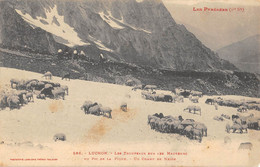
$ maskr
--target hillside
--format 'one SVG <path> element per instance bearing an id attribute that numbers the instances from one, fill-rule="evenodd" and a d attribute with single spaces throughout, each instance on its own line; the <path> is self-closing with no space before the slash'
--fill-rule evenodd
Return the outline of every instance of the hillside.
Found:
<path id="1" fill-rule="evenodd" d="M 210 72 L 186 71 L 175 71 L 163 69 L 155 69 L 145 66 L 138 66 L 133 64 L 108 61 L 104 63 L 100 63 L 94 60 L 59 60 L 57 56 L 51 56 L 38 54 L 34 54 L 27 52 L 20 52 L 4 49 L 0 49 L 0 66 L 21 69 L 40 73 L 44 74 L 47 70 L 52 72 L 55 76 L 63 76 L 65 72 L 70 72 L 72 74 L 72 78 L 77 79 L 99 82 L 104 82 L 116 84 L 125 84 L 127 80 L 131 79 L 143 84 L 154 84 L 162 89 L 169 90 L 173 90 L 178 87 L 201 91 L 205 94 L 212 95 L 239 95 L 256 97 L 260 97 L 259 84 L 260 84 L 259 77 L 254 74 L 243 72 L 222 71 Z"/>
<path id="2" fill-rule="evenodd" d="M 132 91 L 131 87 L 73 79 L 69 81 L 61 80 L 61 78 L 54 76 L 52 81 L 60 83 L 69 87 L 69 95 L 65 96 L 65 100 L 56 100 L 47 98 L 46 100 L 36 99 L 35 101 L 23 106 L 19 109 L 8 110 L 9 108 L 0 111 L 0 129 L 1 133 L 0 140 L 0 158 L 2 166 L 33 166 L 37 165 L 44 166 L 66 165 L 79 166 L 103 166 L 108 164 L 112 166 L 137 165 L 144 165 L 148 166 L 153 165 L 166 166 L 179 165 L 190 166 L 194 165 L 199 166 L 227 165 L 234 166 L 254 166 L 258 163 L 260 131 L 249 129 L 247 133 L 226 133 L 225 128 L 227 123 L 232 123 L 232 121 L 227 119 L 220 121 L 213 120 L 214 116 L 222 114 L 231 115 L 237 113 L 236 108 L 219 106 L 217 111 L 212 105 L 205 104 L 205 100 L 213 97 L 203 96 L 196 105 L 200 106 L 202 110 L 201 116 L 187 112 L 183 112 L 183 109 L 189 105 L 195 105 L 186 98 L 182 104 L 178 102 L 174 103 L 158 102 L 142 99 L 140 90 Z M 156 113 L 163 113 L 164 115 L 181 116 L 185 119 L 193 119 L 206 125 L 208 129 L 207 134 L 200 143 L 196 140 L 191 140 L 185 136 L 174 133 L 161 133 L 151 129 L 147 122 L 147 116 Z M 0 67 L 0 74 L 1 84 L 10 87 L 10 78 L 23 79 L 36 79 L 43 80 L 42 74 L 27 71 Z M 96 101 L 104 106 L 108 106 L 112 108 L 112 119 L 100 116 L 90 115 L 85 114 L 79 107 L 87 100 Z M 115 154 L 119 152 L 137 152 L 164 153 L 164 155 L 125 155 Z M 250 142 L 253 144 L 252 150 L 244 150 L 238 151 L 239 144 L 242 142 Z M 53 141 L 53 135 L 57 133 L 65 133 L 67 138 L 66 141 Z M 238 100 L 246 99 L 259 101 L 259 99 L 240 96 L 222 96 L 220 97 Z M 118 109 L 123 100 L 128 103 L 128 112 L 123 112 Z M 160 161 L 143 160 L 142 157 L 147 158 L 160 158 L 164 159 Z M 167 152 L 177 153 L 175 152 L 186 153 L 188 155 L 169 155 Z M 107 158 L 111 158 L 111 161 L 106 160 L 102 161 L 98 160 L 93 160 L 92 158 Z M 96 152 L 107 152 L 110 154 L 104 155 L 97 155 Z M 259 111 L 251 110 L 249 112 L 259 116 Z M 57 159 L 54 161 L 46 161 L 37 159 Z M 177 160 L 165 160 L 164 158 L 172 158 Z M 74 152 L 81 152 L 81 155 L 75 155 Z M 225 138 L 231 139 L 225 144 Z M 29 160 L 12 160 L 10 159 L 29 159 Z M 126 158 L 126 160 L 119 160 L 115 158 Z M 134 157 L 140 158 L 140 160 L 133 160 Z M 87 160 L 85 158 L 91 158 Z"/>
<path id="3" fill-rule="evenodd" d="M 221 58 L 222 58 L 229 61 L 234 64 L 239 68 L 244 71 L 251 72 L 255 72 L 260 73 L 260 35 L 256 35 L 247 38 L 243 40 L 229 45 L 217 50 L 217 52 Z"/>
<path id="4" fill-rule="evenodd" d="M 108 1 L 104 0 L 69 1 L 37 0 L 25 0 L 21 1 L 0 1 L 0 8 L 4 10 L 0 11 L 1 47 L 30 51 L 36 53 L 53 54 L 57 54 L 58 49 L 67 50 L 72 50 L 74 49 L 83 50 L 90 58 L 97 59 L 100 53 L 112 60 L 122 62 L 133 63 L 139 65 L 151 66 L 154 68 L 169 68 L 173 70 L 187 70 L 206 71 L 229 70 L 238 70 L 235 66 L 228 62 L 219 58 L 215 53 L 205 46 L 191 33 L 182 25 L 176 23 L 162 2 L 157 0 L 146 0 L 139 2 L 132 0 L 121 1 L 117 0 Z"/>

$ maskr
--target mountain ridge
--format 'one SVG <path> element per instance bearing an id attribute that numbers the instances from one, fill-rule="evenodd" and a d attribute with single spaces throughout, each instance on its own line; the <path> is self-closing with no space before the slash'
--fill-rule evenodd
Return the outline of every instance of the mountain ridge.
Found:
<path id="1" fill-rule="evenodd" d="M 242 70 L 249 72 L 255 72 L 260 73 L 260 34 L 256 34 L 256 35 L 248 37 L 240 41 L 233 43 L 222 48 L 218 50 L 217 51 L 217 52 L 221 58 L 225 59 L 233 63 Z"/>
<path id="2" fill-rule="evenodd" d="M 18 44 L 13 42 L 13 38 L 21 38 L 21 32 L 17 37 L 1 39 L 5 46 L 28 45 L 32 48 L 38 51 L 46 51 L 52 54 L 56 54 L 58 49 L 69 47 L 73 49 L 81 48 L 89 57 L 96 58 L 101 53 L 109 59 L 142 65 L 147 65 L 156 68 L 169 68 L 173 70 L 187 70 L 204 71 L 227 70 L 238 70 L 235 66 L 228 62 L 219 58 L 215 53 L 205 46 L 191 33 L 182 25 L 178 25 L 174 20 L 164 5 L 161 0 L 156 0 L 137 2 L 134 0 L 120 0 L 106 1 L 102 0 L 72 1 L 74 2 L 47 0 L 42 1 L 36 0 L 25 0 L 12 3 L 6 0 L 0 3 L 8 3 L 13 5 L 13 9 L 9 7 L 9 10 L 15 10 L 14 14 L 15 18 L 20 16 L 24 21 L 24 25 L 22 29 L 29 29 L 30 32 L 36 31 L 38 27 L 48 35 L 40 40 L 50 41 L 38 44 L 43 48 L 38 48 L 30 42 L 29 39 L 34 43 L 38 43 L 34 37 L 28 37 L 28 42 L 22 39 Z M 52 31 L 53 27 L 57 29 L 56 34 Z M 82 42 L 80 46 L 74 45 L 78 42 Z M 9 24 L 16 24 L 16 20 Z M 21 31 L 14 28 L 14 31 Z M 56 13 L 56 15 L 51 14 Z"/>

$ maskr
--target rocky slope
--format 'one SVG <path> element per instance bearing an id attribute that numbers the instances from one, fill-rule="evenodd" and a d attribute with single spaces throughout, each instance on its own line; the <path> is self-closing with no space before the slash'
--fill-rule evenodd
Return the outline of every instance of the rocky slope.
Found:
<path id="1" fill-rule="evenodd" d="M 6 50 L 0 49 L 0 66 L 20 69 L 30 71 L 41 73 L 45 73 L 47 70 L 52 72 L 56 76 L 62 76 L 67 72 L 71 73 L 73 79 L 89 80 L 90 81 L 111 83 L 120 85 L 125 84 L 127 80 L 131 79 L 137 83 L 157 85 L 160 89 L 169 90 L 173 90 L 179 87 L 186 89 L 200 91 L 208 95 L 239 95 L 256 97 L 260 97 L 260 83 L 259 76 L 255 74 L 243 72 L 234 72 L 226 70 L 213 72 L 180 71 L 162 70 L 153 69 L 153 68 L 145 66 L 138 66 L 127 63 L 111 62 L 99 63 L 91 61 L 81 61 L 83 60 L 75 61 L 60 60 L 56 57 L 36 54 L 32 54 L 25 52 L 22 54 Z"/>
<path id="2" fill-rule="evenodd" d="M 122 61 L 135 64 L 152 66 L 155 68 L 169 68 L 175 70 L 215 71 L 219 69 L 237 70 L 235 66 L 228 62 L 219 58 L 216 54 L 206 47 L 191 33 L 182 25 L 178 25 L 173 19 L 168 11 L 160 0 L 146 0 L 139 2 L 132 0 L 113 0 L 109 1 L 103 0 L 70 1 L 36 0 L 24 0 L 22 1 L 1 1 L 0 6 L 2 10 L 0 12 L 1 22 L 0 27 L 1 31 L 0 40 L 2 46 L 23 49 L 28 49 L 36 52 L 56 54 L 59 48 L 64 48 L 69 47 L 84 50 L 89 57 L 96 58 L 101 52 L 105 56 L 116 61 Z"/>
<path id="3" fill-rule="evenodd" d="M 253 36 L 229 45 L 218 50 L 216 51 L 218 52 L 220 57 L 229 61 L 236 65 L 239 68 L 244 71 L 251 72 L 255 72 L 260 73 L 260 34 Z"/>

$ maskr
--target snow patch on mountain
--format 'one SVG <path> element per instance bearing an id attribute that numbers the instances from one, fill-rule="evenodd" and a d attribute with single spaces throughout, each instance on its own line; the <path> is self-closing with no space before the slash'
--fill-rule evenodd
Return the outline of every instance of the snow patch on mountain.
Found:
<path id="1" fill-rule="evenodd" d="M 114 52 L 112 49 L 108 48 L 107 47 L 103 45 L 101 41 L 96 39 L 90 35 L 89 34 L 89 39 L 95 43 L 99 49 L 104 50 L 110 52 Z"/>
<path id="2" fill-rule="evenodd" d="M 122 29 L 126 28 L 121 26 L 110 18 L 111 16 L 110 15 L 108 16 L 103 13 L 105 12 L 100 12 L 99 14 L 101 18 L 113 28 L 116 29 Z"/>
<path id="3" fill-rule="evenodd" d="M 32 18 L 28 13 L 23 14 L 21 10 L 15 9 L 18 14 L 21 15 L 24 20 L 33 26 L 42 28 L 42 29 L 59 37 L 65 39 L 63 40 L 68 41 L 68 43 L 63 43 L 66 45 L 70 47 L 72 47 L 76 45 L 90 45 L 90 43 L 83 42 L 79 37 L 77 33 L 74 29 L 74 28 L 70 26 L 66 23 L 64 21 L 64 16 L 59 15 L 57 10 L 57 6 L 54 6 L 53 8 L 49 10 L 45 9 L 46 17 L 46 19 L 42 17 L 37 16 L 36 19 Z"/>
<path id="4" fill-rule="evenodd" d="M 139 28 L 137 28 L 133 26 L 128 24 L 124 21 L 123 16 L 121 20 L 117 19 L 114 17 L 112 15 L 111 11 L 107 11 L 108 15 L 104 14 L 104 12 L 100 12 L 99 14 L 102 19 L 109 24 L 112 28 L 117 29 L 125 29 L 123 28 L 128 27 L 134 30 L 138 31 L 142 31 L 146 33 L 149 33 L 150 35 L 151 32 L 147 30 Z"/>

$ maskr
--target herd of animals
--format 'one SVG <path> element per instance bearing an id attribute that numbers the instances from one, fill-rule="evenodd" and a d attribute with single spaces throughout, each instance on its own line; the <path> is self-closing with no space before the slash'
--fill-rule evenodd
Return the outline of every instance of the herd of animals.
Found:
<path id="1" fill-rule="evenodd" d="M 234 133 L 247 133 L 247 128 L 251 129 L 260 130 L 260 117 L 254 116 L 254 114 L 249 114 L 248 110 L 254 109 L 260 111 L 260 105 L 259 101 L 247 100 L 238 100 L 224 99 L 220 97 L 215 98 L 207 98 L 205 103 L 209 105 L 214 105 L 216 110 L 218 110 L 218 105 L 221 106 L 233 107 L 237 108 L 237 114 L 231 116 L 224 114 L 219 115 L 221 116 L 214 116 L 212 120 L 221 121 L 228 120 L 232 119 L 232 126 L 228 122 L 226 125 L 226 132 L 230 133 L 231 130 Z M 181 115 L 177 117 L 169 116 L 163 116 L 163 113 L 157 114 L 152 115 L 148 115 L 148 123 L 153 130 L 163 133 L 177 133 L 181 135 L 184 135 L 191 139 L 197 139 L 201 142 L 203 136 L 207 136 L 207 128 L 205 124 L 197 122 L 192 119 L 188 119 L 184 120 Z M 136 91 L 138 89 L 142 90 L 141 94 L 144 99 L 149 100 L 174 103 L 177 102 L 183 102 L 183 98 L 187 98 L 193 103 L 198 103 L 200 98 L 202 97 L 202 92 L 189 90 L 180 89 L 176 89 L 170 93 L 157 93 L 156 91 L 157 87 L 154 85 L 138 85 L 140 86 L 135 86 L 132 90 Z M 182 111 L 187 111 L 194 114 L 199 113 L 201 116 L 201 107 L 194 105 L 189 105 Z M 248 143 L 240 143 L 243 145 L 248 145 Z"/>
<path id="2" fill-rule="evenodd" d="M 59 84 L 61 83 L 55 83 L 50 81 L 46 81 L 52 79 L 52 74 L 51 72 L 47 72 L 42 76 L 47 80 L 41 80 L 41 81 L 37 79 L 24 80 L 12 79 L 10 81 L 10 86 L 6 86 L 5 88 L 1 89 L 0 96 L 0 109 L 4 109 L 9 106 L 10 110 L 17 108 L 18 109 L 25 104 L 27 104 L 30 102 L 34 102 L 34 95 L 35 95 L 37 99 L 44 99 L 48 98 L 57 99 L 62 98 L 63 100 L 65 99 L 65 95 L 68 95 L 68 86 L 64 85 Z M 68 77 L 67 73 L 65 77 L 65 78 Z"/>
<path id="3" fill-rule="evenodd" d="M 68 95 L 68 86 L 57 83 L 51 82 L 52 78 L 52 72 L 46 72 L 43 76 L 45 80 L 39 80 L 35 79 L 27 80 L 23 80 L 11 79 L 9 88 L 2 89 L 0 93 L 0 110 L 8 107 L 12 110 L 30 102 L 34 102 L 34 96 L 39 99 L 44 99 L 48 98 L 57 99 L 61 98 L 64 100 L 66 95 Z M 241 133 L 246 132 L 248 128 L 253 129 L 260 130 L 260 119 L 252 114 L 247 114 L 247 111 L 253 109 L 260 110 L 260 103 L 256 101 L 241 101 L 219 98 L 209 98 L 204 102 L 209 105 L 215 105 L 216 111 L 218 105 L 223 106 L 236 107 L 238 112 L 237 114 L 231 116 L 222 114 L 213 118 L 214 120 L 221 121 L 232 119 L 233 125 L 226 124 L 226 129 L 227 133 L 233 132 L 233 133 L 237 132 Z M 148 115 L 148 123 L 151 129 L 163 133 L 176 133 L 187 136 L 190 139 L 194 139 L 201 142 L 203 137 L 207 135 L 207 128 L 205 124 L 191 119 L 183 119 L 181 115 L 177 117 L 169 116 L 165 116 L 161 113 L 157 114 L 152 115 Z M 203 96 L 202 92 L 190 90 L 186 90 L 177 88 L 170 93 L 158 93 L 158 88 L 154 85 L 136 85 L 131 89 L 134 91 L 141 89 L 141 95 L 144 99 L 149 100 L 172 103 L 178 102 L 180 103 L 184 102 L 184 98 L 188 99 L 193 103 L 198 103 L 200 98 Z M 98 116 L 103 116 L 112 119 L 112 109 L 99 103 L 90 101 L 85 101 L 81 107 L 85 114 L 90 114 Z M 198 113 L 200 115 L 202 114 L 201 107 L 196 105 L 190 105 L 182 110 L 194 114 Z M 66 140 L 66 136 L 61 133 L 54 136 L 54 140 Z M 121 111 L 127 112 L 127 103 L 122 103 L 120 107 Z M 68 73 L 61 78 L 70 80 L 70 74 Z"/>
<path id="4" fill-rule="evenodd" d="M 203 136 L 207 136 L 207 128 L 205 124 L 198 122 L 192 119 L 183 119 L 182 116 L 174 117 L 170 115 L 168 116 L 164 116 L 162 113 L 158 114 L 157 113 L 153 115 L 148 115 L 148 123 L 152 129 L 162 133 L 177 133 L 181 135 L 184 135 L 191 139 L 199 140 L 199 142 L 201 142 Z"/>
<path id="5" fill-rule="evenodd" d="M 96 102 L 94 102 L 87 100 L 89 101 L 85 101 L 81 107 L 81 110 L 83 110 L 85 114 L 90 114 L 98 116 L 104 115 L 102 116 L 110 118 L 112 119 L 112 109 L 109 107 L 105 107 L 101 104 Z M 120 105 L 120 110 L 126 112 L 127 112 L 127 104 L 128 103 L 124 102 Z"/>

